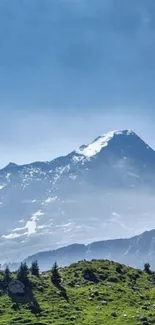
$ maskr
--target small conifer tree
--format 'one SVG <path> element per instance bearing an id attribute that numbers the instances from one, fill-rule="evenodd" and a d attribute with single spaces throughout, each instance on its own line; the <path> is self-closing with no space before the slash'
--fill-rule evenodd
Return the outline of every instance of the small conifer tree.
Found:
<path id="1" fill-rule="evenodd" d="M 32 262 L 31 269 L 32 276 L 33 275 L 39 277 L 39 267 L 37 259 L 36 261 Z"/>
<path id="2" fill-rule="evenodd" d="M 55 262 L 52 268 L 51 273 L 51 280 L 54 285 L 58 285 L 58 287 L 61 283 L 61 276 L 59 272 L 57 263 Z"/>
<path id="3" fill-rule="evenodd" d="M 11 274 L 10 270 L 8 266 L 7 265 L 4 271 L 4 281 L 8 283 L 11 279 Z"/>
<path id="4" fill-rule="evenodd" d="M 17 275 L 17 279 L 23 283 L 24 285 L 28 285 L 29 283 L 28 274 L 29 276 L 29 270 L 27 264 L 24 262 L 23 264 L 22 262 L 18 270 Z"/>

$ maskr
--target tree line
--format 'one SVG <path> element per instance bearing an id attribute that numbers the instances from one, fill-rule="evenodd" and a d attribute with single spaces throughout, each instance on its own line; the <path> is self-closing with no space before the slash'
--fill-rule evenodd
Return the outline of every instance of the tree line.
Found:
<path id="1" fill-rule="evenodd" d="M 25 286 L 29 286 L 30 284 L 30 279 L 29 275 L 35 276 L 39 278 L 40 276 L 40 270 L 39 265 L 37 260 L 33 262 L 32 263 L 30 268 L 28 267 L 26 262 L 22 262 L 16 273 L 16 279 L 23 283 Z M 50 273 L 51 278 L 51 282 L 56 286 L 61 286 L 61 277 L 57 263 L 55 262 L 51 269 L 51 275 Z M 8 265 L 3 272 L 4 276 L 3 281 L 8 284 L 11 280 L 15 278 L 11 272 Z M 144 271 L 148 274 L 152 274 L 151 268 L 149 263 L 145 263 L 144 266 Z M 90 273 L 90 270 L 85 270 L 87 276 L 88 278 L 88 273 Z"/>
<path id="2" fill-rule="evenodd" d="M 16 274 L 16 279 L 23 283 L 26 286 L 30 285 L 29 284 L 29 276 L 30 274 L 37 277 L 40 277 L 40 270 L 39 265 L 37 260 L 33 262 L 32 263 L 30 268 L 28 267 L 26 262 L 22 262 L 19 267 Z M 57 263 L 55 262 L 51 269 L 51 280 L 53 284 L 58 286 L 59 285 L 61 284 L 61 275 L 60 275 Z M 7 283 L 9 283 L 13 278 L 12 274 L 8 266 L 7 265 L 4 271 L 4 278 L 3 280 Z"/>

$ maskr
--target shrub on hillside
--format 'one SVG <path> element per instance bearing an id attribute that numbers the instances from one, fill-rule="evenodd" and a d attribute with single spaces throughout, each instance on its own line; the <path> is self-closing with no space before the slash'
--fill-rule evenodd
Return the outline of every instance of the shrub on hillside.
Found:
<path id="1" fill-rule="evenodd" d="M 97 282 L 97 278 L 94 271 L 91 267 L 86 267 L 83 271 L 83 278 L 86 280 L 94 282 Z"/>
<path id="2" fill-rule="evenodd" d="M 118 282 L 118 278 L 114 276 L 109 276 L 108 279 L 109 282 L 117 283 Z"/>
<path id="3" fill-rule="evenodd" d="M 150 264 L 149 263 L 145 263 L 144 266 L 144 271 L 149 274 L 151 274 Z"/>
<path id="4" fill-rule="evenodd" d="M 120 264 L 119 263 L 116 267 L 116 272 L 120 274 L 122 273 L 122 268 L 124 267 Z"/>

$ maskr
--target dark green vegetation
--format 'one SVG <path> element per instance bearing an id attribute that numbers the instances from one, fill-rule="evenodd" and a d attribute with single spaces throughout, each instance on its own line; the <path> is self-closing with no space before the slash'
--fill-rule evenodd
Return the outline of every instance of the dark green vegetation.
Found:
<path id="1" fill-rule="evenodd" d="M 32 275 L 39 277 L 39 267 L 37 259 L 36 261 L 32 262 L 31 271 Z"/>
<path id="2" fill-rule="evenodd" d="M 55 262 L 52 268 L 51 273 L 51 280 L 54 285 L 59 287 L 61 284 L 61 276 L 58 269 L 57 263 Z"/>
<path id="3" fill-rule="evenodd" d="M 18 273 L 18 278 L 23 279 L 26 285 L 25 294 L 16 295 L 11 294 L 8 290 L 8 281 L 10 281 L 10 277 L 17 278 L 17 273 L 10 274 L 7 269 L 7 282 L 4 278 L 4 273 L 1 272 L 0 279 L 0 324 L 7 325 L 20 325 L 24 324 L 43 325 L 68 325 L 73 324 L 82 325 L 114 325 L 112 324 L 122 325 L 126 324 L 131 325 L 146 325 L 155 323 L 155 273 L 138 270 L 115 263 L 107 261 L 100 260 L 89 262 L 83 261 L 62 269 L 58 270 L 56 264 L 52 271 L 44 272 L 38 276 L 34 275 L 30 272 L 28 273 L 26 266 L 22 265 Z M 56 278 L 52 277 L 54 272 Z"/>

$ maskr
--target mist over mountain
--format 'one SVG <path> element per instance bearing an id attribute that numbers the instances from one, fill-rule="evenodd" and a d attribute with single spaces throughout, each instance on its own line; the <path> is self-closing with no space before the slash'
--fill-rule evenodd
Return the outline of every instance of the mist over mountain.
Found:
<path id="1" fill-rule="evenodd" d="M 22 260 L 27 256 L 41 251 L 54 249 L 75 243 L 87 244 L 95 241 L 118 238 L 124 238 L 139 234 L 146 230 L 155 229 L 154 213 L 155 209 L 154 193 L 155 181 L 155 152 L 135 133 L 129 129 L 122 131 L 112 131 L 97 138 L 91 143 L 87 145 L 83 145 L 67 155 L 48 162 L 35 162 L 31 164 L 21 166 L 11 163 L 0 171 L 0 256 L 2 263 Z"/>
<path id="2" fill-rule="evenodd" d="M 150 263 L 152 270 L 155 270 L 155 262 L 154 258 L 155 254 L 155 230 L 151 230 L 130 238 L 115 239 L 107 240 L 103 241 L 93 242 L 87 245 L 81 244 L 74 244 L 59 248 L 54 250 L 48 251 L 39 252 L 36 254 L 29 256 L 24 260 L 30 267 L 33 261 L 37 260 L 40 266 L 41 270 L 49 270 L 56 261 L 60 267 L 63 267 L 79 261 L 86 260 L 90 261 L 94 259 L 106 259 L 117 262 L 122 263 L 134 267 L 143 269 L 145 263 Z M 20 264 L 15 262 L 9 264 L 10 270 L 17 270 Z M 5 266 L 3 264 L 3 269 Z"/>
<path id="3" fill-rule="evenodd" d="M 38 260 L 40 266 L 42 270 L 49 270 L 56 260 L 60 266 L 66 266 L 72 263 L 77 262 L 81 260 L 104 259 L 108 259 L 113 261 L 118 262 L 138 268 L 144 269 L 144 263 L 150 263 L 152 269 L 155 270 L 155 262 L 154 258 L 155 254 L 155 230 L 152 230 L 131 238 L 118 239 L 96 242 L 87 245 L 79 244 L 75 244 L 57 249 L 52 251 L 42 252 L 36 254 L 28 257 L 24 260 L 30 265 L 34 260 Z M 9 266 L 13 269 L 17 269 L 18 264 L 13 264 Z"/>

